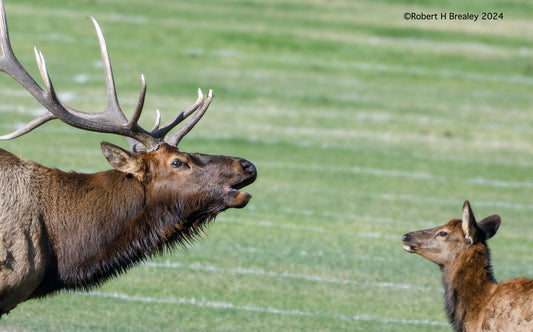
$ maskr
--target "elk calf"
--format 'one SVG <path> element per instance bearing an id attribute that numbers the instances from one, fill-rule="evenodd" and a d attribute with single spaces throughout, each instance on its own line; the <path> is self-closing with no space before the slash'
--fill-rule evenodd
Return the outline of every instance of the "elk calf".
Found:
<path id="1" fill-rule="evenodd" d="M 533 331 L 533 280 L 522 278 L 514 279 L 498 283 L 494 278 L 490 261 L 490 253 L 486 241 L 497 233 L 501 220 L 499 216 L 495 215 L 490 216 L 477 223 L 472 212 L 469 202 L 465 201 L 463 208 L 462 220 L 454 219 L 444 225 L 429 229 L 412 232 L 403 235 L 402 240 L 405 250 L 411 253 L 416 253 L 438 265 L 443 273 L 443 284 L 445 292 L 445 301 L 448 318 L 456 331 Z"/>

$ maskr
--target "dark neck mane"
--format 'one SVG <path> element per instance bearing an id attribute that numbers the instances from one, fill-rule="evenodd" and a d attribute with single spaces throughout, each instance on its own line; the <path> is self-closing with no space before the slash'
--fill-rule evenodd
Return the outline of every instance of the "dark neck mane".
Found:
<path id="1" fill-rule="evenodd" d="M 214 216 L 197 216 L 189 219 L 195 222 L 182 220 L 183 212 L 176 200 L 152 205 L 158 207 L 154 209 L 147 204 L 145 189 L 137 180 L 116 171 L 109 171 L 89 175 L 60 173 L 56 181 L 72 183 L 59 193 L 55 203 L 59 208 L 49 210 L 62 212 L 48 218 L 60 220 L 55 229 L 47 225 L 48 236 L 53 239 L 54 246 L 51 250 L 57 260 L 47 268 L 47 274 L 43 283 L 35 294 L 41 296 L 60 289 L 88 289 L 124 272 L 133 265 L 166 248 L 190 242 L 201 233 L 206 220 L 212 220 Z M 80 209 L 84 202 L 91 202 L 91 206 Z"/>
<path id="2" fill-rule="evenodd" d="M 446 266 L 442 269 L 443 275 L 444 295 L 447 315 L 451 323 L 456 331 L 463 331 L 465 322 L 468 316 L 472 317 L 478 313 L 479 303 L 479 298 L 490 292 L 490 285 L 497 283 L 493 275 L 489 250 L 485 243 L 478 243 L 471 246 L 468 250 L 457 257 L 453 266 Z"/>

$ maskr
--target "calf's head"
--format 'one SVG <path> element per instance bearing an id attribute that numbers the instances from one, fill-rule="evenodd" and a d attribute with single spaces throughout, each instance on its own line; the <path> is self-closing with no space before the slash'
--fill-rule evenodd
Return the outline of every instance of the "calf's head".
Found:
<path id="1" fill-rule="evenodd" d="M 473 245 L 483 243 L 497 233 L 501 220 L 498 215 L 492 215 L 477 223 L 468 201 L 465 201 L 463 208 L 462 220 L 456 219 L 452 219 L 446 224 L 429 229 L 411 232 L 403 235 L 401 239 L 403 243 L 403 248 L 410 253 L 416 253 L 442 267 L 452 263 L 456 257 Z"/>

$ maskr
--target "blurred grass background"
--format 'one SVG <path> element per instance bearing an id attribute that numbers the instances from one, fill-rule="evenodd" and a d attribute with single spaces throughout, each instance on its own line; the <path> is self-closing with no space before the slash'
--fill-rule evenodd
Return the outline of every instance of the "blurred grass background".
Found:
<path id="1" fill-rule="evenodd" d="M 142 72 L 147 77 L 148 93 L 141 124 L 150 128 L 158 107 L 166 120 L 195 101 L 197 88 L 213 89 L 217 97 L 206 116 L 179 146 L 184 151 L 241 156 L 256 163 L 260 178 L 247 189 L 255 196 L 245 209 L 226 211 L 212 224 L 204 238 L 191 247 L 157 257 L 90 293 L 69 293 L 21 304 L 1 321 L 0 330 L 27 331 L 451 331 L 444 313 L 439 269 L 432 263 L 403 251 L 399 236 L 406 232 L 435 226 L 459 217 L 463 200 L 469 199 L 478 218 L 495 213 L 502 215 L 502 228 L 490 243 L 496 277 L 501 280 L 522 276 L 533 277 L 533 225 L 528 217 L 532 214 L 533 114 L 529 109 L 533 99 L 533 4 L 525 0 L 503 1 L 348 1 L 259 1 L 213 0 L 194 2 L 164 0 L 155 2 L 94 0 L 60 1 L 5 0 L 12 43 L 18 58 L 40 82 L 31 47 L 36 46 L 44 53 L 54 85 L 66 103 L 81 110 L 99 111 L 107 106 L 97 39 L 89 17 L 98 19 L 108 42 L 120 100 L 124 110 L 134 110 Z M 65 170 L 93 172 L 109 168 L 98 147 L 101 139 L 124 145 L 122 138 L 76 130 L 54 121 L 19 139 L 0 143 L 1 147 L 22 157 Z M 0 78 L 0 130 L 5 134 L 43 111 L 7 74 Z M 504 13 L 503 21 L 405 21 L 403 13 L 492 12 Z"/>

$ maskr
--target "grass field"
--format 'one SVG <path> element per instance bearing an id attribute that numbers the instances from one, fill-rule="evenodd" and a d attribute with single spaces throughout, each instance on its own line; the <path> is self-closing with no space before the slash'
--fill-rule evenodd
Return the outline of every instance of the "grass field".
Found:
<path id="1" fill-rule="evenodd" d="M 113 1 L 5 0 L 13 46 L 21 61 L 39 78 L 33 57 L 34 44 L 44 53 L 53 82 L 65 101 L 76 108 L 101 111 L 105 106 L 105 92 L 96 36 L 89 17 L 97 18 L 106 36 L 123 109 L 134 109 L 142 72 L 146 77 L 149 90 L 142 123 L 149 128 L 159 107 L 165 120 L 194 101 L 197 87 L 214 90 L 217 97 L 208 114 L 179 146 L 184 151 L 241 156 L 256 163 L 259 179 L 247 189 L 255 196 L 245 209 L 226 211 L 210 226 L 205 237 L 191 247 L 157 257 L 89 293 L 69 293 L 21 304 L 0 322 L 0 330 L 25 331 L 450 331 L 443 308 L 440 274 L 437 265 L 403 251 L 400 238 L 403 233 L 440 224 L 460 216 L 463 200 L 469 199 L 478 218 L 497 212 L 503 220 L 499 233 L 490 241 L 497 280 L 523 276 L 533 278 L 533 192 L 533 37 L 533 4 L 525 0 L 501 1 L 406 0 L 262 1 Z M 54 121 L 21 138 L 0 143 L 0 147 L 28 159 L 65 170 L 92 172 L 109 168 L 98 147 L 101 140 L 123 144 L 121 138 L 78 131 Z M 0 77 L 0 131 L 5 134 L 41 112 L 39 105 L 5 74 Z M 503 21 L 404 21 L 404 12 L 428 13 L 467 12 L 479 14 L 486 11 L 504 13 Z"/>

